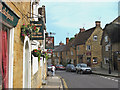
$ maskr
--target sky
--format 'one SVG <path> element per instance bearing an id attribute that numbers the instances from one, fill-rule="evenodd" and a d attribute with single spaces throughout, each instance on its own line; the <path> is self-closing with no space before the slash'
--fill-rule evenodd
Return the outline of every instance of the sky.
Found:
<path id="1" fill-rule="evenodd" d="M 66 44 L 66 37 L 70 37 L 68 38 L 74 37 L 74 35 L 80 31 L 79 29 L 84 27 L 85 29 L 86 30 L 95 26 L 95 21 L 101 21 L 101 27 L 104 28 L 106 24 L 111 22 L 116 18 L 118 17 L 118 0 L 88 0 L 90 1 L 86 0 L 40 0 L 40 6 L 45 5 L 46 13 L 46 22 L 47 32 L 51 32 L 56 33 L 54 36 L 55 40 L 54 41 L 55 43 L 53 44 L 58 45 L 61 41 Z"/>

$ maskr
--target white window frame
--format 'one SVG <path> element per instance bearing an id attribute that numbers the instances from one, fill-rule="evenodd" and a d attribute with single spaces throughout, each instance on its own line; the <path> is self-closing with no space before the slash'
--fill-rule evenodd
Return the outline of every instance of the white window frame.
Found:
<path id="1" fill-rule="evenodd" d="M 106 52 L 109 51 L 109 45 L 107 45 L 106 44 L 105 49 Z"/>
<path id="2" fill-rule="evenodd" d="M 93 41 L 97 41 L 98 37 L 99 36 L 95 35 L 93 37 Z"/>
<path id="3" fill-rule="evenodd" d="M 93 63 L 94 63 L 98 63 L 98 58 L 97 57 L 93 57 Z M 94 58 L 96 58 L 96 62 L 94 60 Z"/>
<path id="4" fill-rule="evenodd" d="M 86 49 L 89 50 L 91 50 L 91 46 L 89 45 L 87 45 Z"/>
<path id="5" fill-rule="evenodd" d="M 9 49 L 9 53 L 10 51 L 9 56 L 9 81 L 8 85 L 10 85 L 7 87 L 12 88 L 13 88 L 13 68 L 14 54 L 14 28 L 10 30 L 10 36 Z"/>
<path id="6" fill-rule="evenodd" d="M 108 36 L 103 37 L 105 38 L 105 42 L 108 42 Z"/>
<path id="7" fill-rule="evenodd" d="M 71 51 L 71 55 L 73 55 L 73 51 Z"/>

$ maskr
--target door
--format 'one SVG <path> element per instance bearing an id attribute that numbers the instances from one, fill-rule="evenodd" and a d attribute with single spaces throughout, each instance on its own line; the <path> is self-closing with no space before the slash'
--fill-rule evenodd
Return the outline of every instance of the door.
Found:
<path id="1" fill-rule="evenodd" d="M 0 34 L 2 40 L 0 40 L 0 50 L 1 48 L 0 53 L 0 67 L 2 75 L 2 88 L 8 88 L 8 49 L 7 36 L 7 31 L 2 30 L 1 29 Z"/>

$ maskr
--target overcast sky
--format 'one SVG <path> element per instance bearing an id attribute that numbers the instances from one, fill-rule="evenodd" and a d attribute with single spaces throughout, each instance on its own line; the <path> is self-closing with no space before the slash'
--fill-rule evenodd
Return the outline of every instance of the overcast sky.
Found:
<path id="1" fill-rule="evenodd" d="M 70 37 L 72 37 L 77 33 L 79 32 L 79 28 L 80 28 L 84 27 L 86 30 L 95 26 L 95 21 L 101 21 L 101 27 L 104 28 L 104 26 L 108 23 L 112 22 L 116 17 L 117 19 L 118 13 L 118 0 L 100 0 L 98 3 L 98 0 L 89 0 L 89 3 L 88 0 L 40 0 L 40 5 L 45 5 L 46 9 L 46 20 L 47 31 L 49 32 L 53 32 L 57 34 L 55 36 L 54 34 L 55 40 L 55 45 L 58 45 L 61 40 L 64 43 L 66 43 L 66 37 L 72 38 Z"/>

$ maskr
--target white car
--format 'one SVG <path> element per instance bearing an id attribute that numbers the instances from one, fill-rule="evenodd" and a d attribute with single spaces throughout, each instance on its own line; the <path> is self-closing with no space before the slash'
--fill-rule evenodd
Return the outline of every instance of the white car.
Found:
<path id="1" fill-rule="evenodd" d="M 81 63 L 79 64 L 77 64 L 76 69 L 76 73 L 81 73 L 79 74 L 88 73 L 92 73 L 92 72 L 91 68 L 86 65 L 88 64 Z"/>

